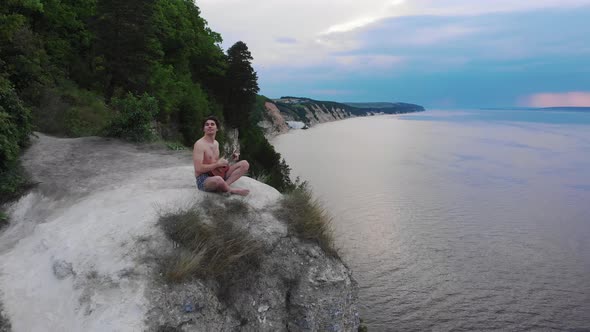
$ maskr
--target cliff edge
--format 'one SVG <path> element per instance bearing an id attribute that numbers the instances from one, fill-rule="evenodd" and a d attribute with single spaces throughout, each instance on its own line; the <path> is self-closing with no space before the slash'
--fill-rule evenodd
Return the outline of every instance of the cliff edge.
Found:
<path id="1" fill-rule="evenodd" d="M 320 331 L 357 331 L 359 324 L 357 309 L 357 286 L 349 270 L 338 257 L 327 254 L 315 243 L 301 239 L 292 234 L 286 221 L 277 218 L 276 210 L 284 196 L 273 188 L 245 176 L 233 185 L 250 189 L 251 194 L 244 198 L 205 193 L 196 190 L 190 152 L 169 150 L 153 145 L 138 146 L 116 140 L 94 137 L 63 139 L 39 134 L 23 158 L 24 165 L 39 184 L 34 190 L 8 208 L 12 223 L 0 233 L 0 308 L 3 307 L 2 329 L 16 331 Z M 253 242 L 258 244 L 261 253 L 255 266 L 233 277 L 232 282 L 223 284 L 219 278 L 191 278 L 171 283 L 162 274 L 162 261 L 179 250 L 178 244 L 166 237 L 161 216 L 164 212 L 191 209 L 202 212 L 205 220 L 212 216 L 206 213 L 212 206 L 224 213 L 224 221 L 244 231 Z M 228 213 L 235 204 L 242 206 L 241 214 Z"/>

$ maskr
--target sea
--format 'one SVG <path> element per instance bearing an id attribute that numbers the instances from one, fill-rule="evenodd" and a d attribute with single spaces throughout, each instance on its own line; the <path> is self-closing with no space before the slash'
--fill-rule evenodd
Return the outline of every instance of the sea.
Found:
<path id="1" fill-rule="evenodd" d="M 314 194 L 331 214 L 336 244 L 343 260 L 351 269 L 359 285 L 360 317 L 370 331 L 590 331 L 590 113 L 564 110 L 435 110 L 420 113 L 359 117 L 317 125 L 307 130 L 294 130 L 273 139 L 272 143 L 291 167 L 291 176 L 308 182 Z"/>

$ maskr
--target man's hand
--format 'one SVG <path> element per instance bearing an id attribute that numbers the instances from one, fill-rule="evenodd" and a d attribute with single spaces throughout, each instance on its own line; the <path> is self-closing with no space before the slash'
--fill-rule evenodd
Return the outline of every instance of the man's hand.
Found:
<path id="1" fill-rule="evenodd" d="M 224 158 L 220 158 L 216 163 L 218 167 L 222 167 L 230 165 L 229 164 L 229 162 Z"/>
<path id="2" fill-rule="evenodd" d="M 239 159 L 240 154 L 238 150 L 234 150 L 232 155 L 232 159 L 235 161 L 238 161 Z"/>

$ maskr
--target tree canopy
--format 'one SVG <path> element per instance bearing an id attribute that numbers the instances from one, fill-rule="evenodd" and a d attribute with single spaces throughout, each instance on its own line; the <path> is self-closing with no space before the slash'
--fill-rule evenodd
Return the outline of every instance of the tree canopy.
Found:
<path id="1" fill-rule="evenodd" d="M 1 136 L 7 137 L 1 146 L 1 155 L 11 159 L 19 153 L 32 129 L 59 136 L 110 135 L 138 141 L 156 137 L 190 146 L 202 135 L 201 120 L 208 115 L 217 115 L 229 127 L 240 128 L 240 144 L 249 145 L 246 149 L 254 173 L 269 174 L 269 182 L 282 191 L 290 186 L 288 167 L 264 137 L 251 116 L 259 89 L 252 56 L 245 42 L 238 41 L 225 53 L 221 47 L 222 36 L 210 29 L 193 0 L 4 0 L 0 6 L 0 56 Z M 1 172 L 10 167 L 5 163 Z M 225 140 L 222 132 L 220 141 Z"/>

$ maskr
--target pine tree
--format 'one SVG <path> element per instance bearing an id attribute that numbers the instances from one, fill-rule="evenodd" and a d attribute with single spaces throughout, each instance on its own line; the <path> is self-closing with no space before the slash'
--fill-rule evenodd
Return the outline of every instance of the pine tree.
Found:
<path id="1" fill-rule="evenodd" d="M 249 126 L 249 116 L 254 106 L 259 89 L 257 81 L 257 75 L 251 64 L 252 56 L 246 44 L 241 41 L 239 41 L 227 50 L 228 62 L 228 68 L 226 74 L 227 95 L 226 99 L 224 115 L 228 126 L 235 128 L 244 128 Z"/>

